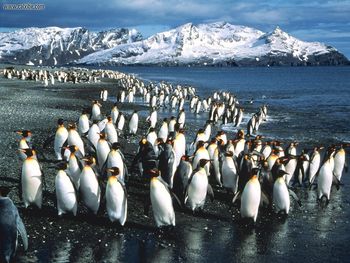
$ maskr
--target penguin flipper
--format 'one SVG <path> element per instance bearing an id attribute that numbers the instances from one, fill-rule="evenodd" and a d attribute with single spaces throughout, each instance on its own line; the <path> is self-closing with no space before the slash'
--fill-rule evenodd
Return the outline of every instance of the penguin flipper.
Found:
<path id="1" fill-rule="evenodd" d="M 214 192 L 210 184 L 208 182 L 207 191 L 207 196 L 208 194 L 212 203 L 214 200 Z"/>
<path id="2" fill-rule="evenodd" d="M 300 207 L 302 206 L 300 199 L 298 197 L 294 191 L 290 189 L 288 189 L 289 193 L 297 202 Z"/>
<path id="3" fill-rule="evenodd" d="M 177 204 L 180 209 L 182 206 L 182 201 L 181 203 L 180 199 L 175 193 L 171 192 L 170 192 L 172 200 L 173 205 L 174 204 Z"/>
<path id="4" fill-rule="evenodd" d="M 89 152 L 94 154 L 97 152 L 96 148 L 93 144 L 87 137 L 83 136 L 81 136 L 82 141 L 83 139 L 84 145 L 86 145 L 88 149 L 92 149 L 92 152 L 91 151 Z"/>
<path id="5" fill-rule="evenodd" d="M 17 211 L 17 221 L 16 219 L 17 226 L 17 230 L 20 234 L 23 242 L 24 250 L 26 251 L 28 248 L 28 241 L 27 232 L 24 224 Z"/>
<path id="6" fill-rule="evenodd" d="M 242 192 L 238 191 L 237 192 L 234 196 L 232 200 L 231 205 L 232 205 L 237 201 L 241 194 L 241 193 Z"/>
<path id="7" fill-rule="evenodd" d="M 335 185 L 337 190 L 341 189 L 340 188 L 341 183 L 339 179 L 333 174 L 333 178 L 334 180 L 332 181 L 335 181 Z"/>

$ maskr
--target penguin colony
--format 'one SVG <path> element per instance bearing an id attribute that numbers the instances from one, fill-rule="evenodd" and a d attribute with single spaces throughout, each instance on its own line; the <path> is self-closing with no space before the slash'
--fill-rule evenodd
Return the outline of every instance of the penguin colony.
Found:
<path id="1" fill-rule="evenodd" d="M 92 101 L 91 108 L 83 110 L 76 123 L 67 123 L 62 119 L 58 119 L 56 133 L 45 141 L 43 148 L 49 151 L 50 144 L 54 152 L 42 153 L 43 155 L 54 154 L 58 169 L 55 181 L 58 216 L 68 213 L 77 214 L 79 200 L 90 211 L 95 214 L 105 208 L 110 220 L 123 226 L 127 220 L 127 183 L 134 176 L 140 176 L 149 183 L 149 197 L 145 202 L 145 214 L 151 204 L 156 227 L 175 226 L 175 215 L 174 208 L 189 209 L 195 213 L 202 210 L 207 199 L 214 199 L 214 192 L 211 185 L 225 189 L 230 203 L 240 202 L 239 208 L 241 217 L 256 222 L 260 206 L 267 206 L 279 213 L 288 214 L 290 209 L 290 195 L 299 203 L 301 203 L 291 187 L 316 187 L 318 201 L 325 203 L 329 203 L 332 184 L 339 188 L 343 171 L 346 167 L 345 157 L 347 144 L 330 145 L 321 159 L 323 147 L 319 146 L 312 149 L 297 150 L 298 142 L 291 142 L 284 150 L 282 142 L 271 140 L 264 140 L 263 136 L 257 134 L 261 124 L 268 120 L 268 105 L 263 105 L 248 118 L 246 129 L 242 129 L 244 111 L 235 95 L 229 92 L 215 92 L 206 98 L 199 98 L 194 87 L 168 84 L 163 82 L 147 84 L 131 75 L 106 70 L 89 71 L 79 70 L 70 72 L 60 71 L 56 72 L 7 69 L 3 72 L 6 78 L 30 79 L 44 81 L 52 78 L 51 83 L 68 81 L 83 82 L 97 81 L 101 78 L 114 78 L 121 89 L 116 96 L 116 102 L 107 114 L 102 112 L 102 103 L 108 100 L 109 95 L 107 90 L 102 90 L 98 99 Z M 32 134 L 30 130 L 18 130 L 20 137 L 18 149 L 22 165 L 20 192 L 25 207 L 33 205 L 41 209 L 44 181 L 45 177 L 36 151 L 31 142 Z M 119 110 L 124 103 L 135 103 L 136 98 L 149 106 L 150 112 L 146 120 L 148 127 L 147 134 L 140 134 L 139 123 L 140 116 L 136 110 L 129 116 Z M 129 138 L 140 138 L 137 153 L 130 168 L 126 166 L 125 158 L 118 141 L 121 136 Z M 198 114 L 207 113 L 207 120 L 197 132 L 194 140 L 190 142 L 186 139 L 186 114 Z M 223 131 L 219 129 L 221 125 L 230 123 L 238 129 L 237 133 L 231 138 Z M 159 121 L 158 108 L 165 108 L 176 115 Z M 106 201 L 104 206 L 101 201 L 104 197 Z"/>

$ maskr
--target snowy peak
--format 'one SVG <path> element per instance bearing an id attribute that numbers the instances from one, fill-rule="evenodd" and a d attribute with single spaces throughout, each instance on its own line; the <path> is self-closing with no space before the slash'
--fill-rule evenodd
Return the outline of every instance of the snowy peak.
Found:
<path id="1" fill-rule="evenodd" d="M 66 64 L 96 51 L 111 48 L 117 45 L 143 40 L 141 34 L 134 29 L 131 30 L 123 28 L 99 32 L 91 32 L 84 28 L 70 28 L 48 27 L 46 28 L 27 28 L 7 33 L 0 33 L 0 61 L 4 62 L 40 65 L 49 65 Z"/>
<path id="2" fill-rule="evenodd" d="M 343 55 L 333 48 L 317 42 L 304 42 L 293 37 L 278 27 L 271 32 L 265 33 L 259 30 L 249 27 L 234 25 L 224 22 L 216 22 L 218 23 L 202 24 L 196 25 L 188 23 L 168 31 L 158 33 L 144 40 L 130 44 L 120 45 L 110 49 L 94 53 L 79 60 L 79 63 L 88 64 L 104 64 L 127 65 L 134 64 L 151 65 L 155 64 L 160 65 L 234 65 L 238 66 L 295 65 L 330 65 L 347 64 L 348 60 Z"/>
<path id="3" fill-rule="evenodd" d="M 0 33 L 0 62 L 42 65 L 55 65 L 71 63 L 85 64 L 132 65 L 202 65 L 243 66 L 263 66 L 278 65 L 282 66 L 317 65 L 342 65 L 350 63 L 346 57 L 340 53 L 334 48 L 318 42 L 304 42 L 292 36 L 278 27 L 268 33 L 249 27 L 222 22 L 204 24 L 197 24 L 188 23 L 173 29 L 155 34 L 144 40 L 136 29 L 113 29 L 100 32 L 90 32 L 84 28 L 60 28 L 56 27 L 42 28 L 30 28 L 8 33 Z"/>

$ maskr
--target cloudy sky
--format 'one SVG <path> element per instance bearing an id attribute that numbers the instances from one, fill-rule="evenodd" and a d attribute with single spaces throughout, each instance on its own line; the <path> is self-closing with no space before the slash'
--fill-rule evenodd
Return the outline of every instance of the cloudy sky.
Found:
<path id="1" fill-rule="evenodd" d="M 33 26 L 40 27 L 50 26 L 71 27 L 82 26 L 92 30 L 99 30 L 117 27 L 137 28 L 145 36 L 162 31 L 190 22 L 197 24 L 219 21 L 224 21 L 234 24 L 250 26 L 266 32 L 274 29 L 277 25 L 292 35 L 306 41 L 319 41 L 333 46 L 350 58 L 350 0 L 272 0 L 268 1 L 260 0 L 113 0 L 107 1 L 99 0 L 1 0 L 0 21 L 1 31 Z M 19 3 L 37 3 L 46 5 L 43 11 L 4 10 L 4 5 Z"/>

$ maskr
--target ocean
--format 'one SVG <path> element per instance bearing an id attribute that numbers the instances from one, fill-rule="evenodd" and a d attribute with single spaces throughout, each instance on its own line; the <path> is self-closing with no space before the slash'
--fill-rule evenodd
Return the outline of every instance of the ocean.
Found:
<path id="1" fill-rule="evenodd" d="M 246 128 L 244 125 L 254 112 L 263 104 L 269 105 L 268 110 L 269 120 L 260 127 L 259 133 L 270 138 L 286 141 L 298 141 L 308 145 L 327 144 L 343 142 L 350 142 L 350 124 L 348 120 L 350 116 L 350 67 L 274 67 L 252 68 L 190 67 L 117 67 L 116 70 L 127 73 L 133 74 L 144 80 L 152 82 L 166 81 L 173 84 L 190 85 L 197 88 L 197 93 L 205 99 L 215 91 L 229 91 L 235 93 L 243 108 L 247 106 L 251 111 L 245 112 L 241 128 Z M 199 116 L 193 117 L 195 121 L 201 122 L 198 118 L 207 118 L 207 114 L 203 113 Z M 222 127 L 225 131 L 236 130 L 232 125 Z M 253 105 L 249 105 L 250 99 L 254 101 Z"/>

